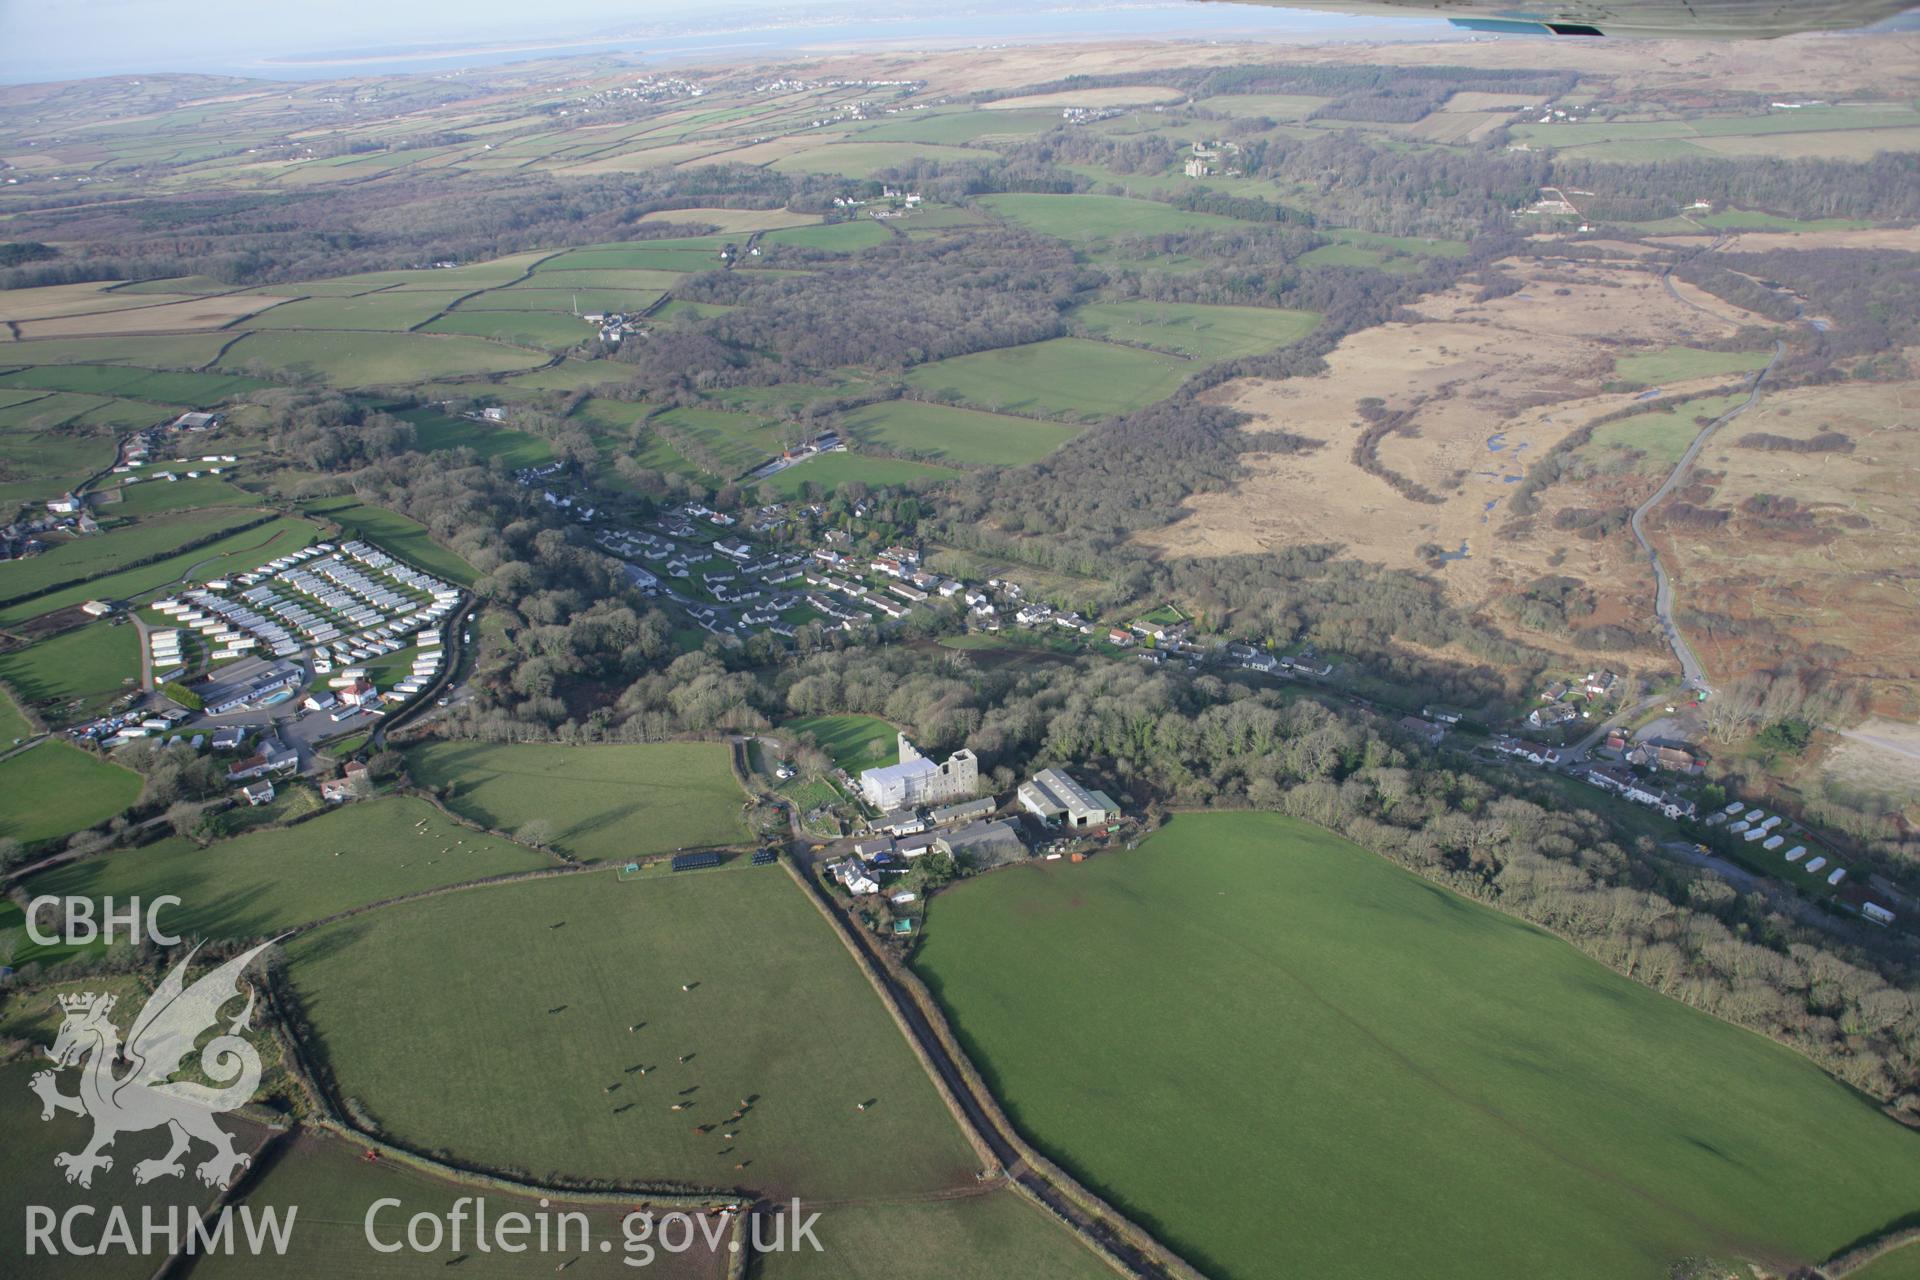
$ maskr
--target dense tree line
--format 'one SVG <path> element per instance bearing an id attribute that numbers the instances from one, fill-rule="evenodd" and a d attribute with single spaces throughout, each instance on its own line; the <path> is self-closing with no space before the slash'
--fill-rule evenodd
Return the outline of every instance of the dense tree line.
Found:
<path id="1" fill-rule="evenodd" d="M 838 265 L 823 264 L 805 276 L 778 277 L 749 272 L 709 273 L 691 280 L 681 293 L 688 299 L 736 305 L 737 310 L 705 320 L 700 329 L 713 339 L 737 348 L 775 353 L 784 361 L 818 369 L 853 364 L 892 369 L 991 348 L 1016 345 L 1061 335 L 1063 312 L 1092 291 L 1100 277 L 1076 265 L 1071 250 L 1060 241 L 1001 229 L 992 234 L 962 234 L 929 241 L 890 240 Z"/>

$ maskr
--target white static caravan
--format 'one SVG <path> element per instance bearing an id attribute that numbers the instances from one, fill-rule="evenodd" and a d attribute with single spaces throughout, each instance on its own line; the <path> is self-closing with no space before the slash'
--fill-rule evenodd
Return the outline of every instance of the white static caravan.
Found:
<path id="1" fill-rule="evenodd" d="M 1827 865 L 1827 859 L 1823 856 L 1815 856 L 1807 862 L 1804 869 L 1809 874 L 1816 874 Z"/>

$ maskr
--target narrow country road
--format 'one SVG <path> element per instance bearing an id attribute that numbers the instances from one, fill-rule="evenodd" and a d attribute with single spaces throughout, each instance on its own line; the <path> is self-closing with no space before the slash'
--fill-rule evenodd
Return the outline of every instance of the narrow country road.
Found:
<path id="1" fill-rule="evenodd" d="M 1785 353 L 1784 340 L 1775 340 L 1773 353 L 1765 367 L 1754 376 L 1746 400 L 1708 424 L 1698 433 L 1663 484 L 1631 514 L 1630 529 L 1652 567 L 1656 585 L 1654 610 L 1664 635 L 1681 668 L 1685 687 L 1708 695 L 1711 691 L 1704 670 L 1673 618 L 1673 583 L 1645 530 L 1645 517 L 1683 484 L 1703 448 L 1718 429 L 1746 412 L 1759 401 L 1765 381 Z M 1680 263 L 1669 263 L 1661 273 L 1662 285 L 1674 300 L 1723 322 L 1728 318 L 1680 294 L 1673 284 L 1673 272 Z M 1729 243 L 1732 237 L 1722 233 L 1699 254 L 1705 257 Z"/>
<path id="2" fill-rule="evenodd" d="M 1673 588 L 1671 579 L 1645 531 L 1646 516 L 1683 484 L 1706 443 L 1720 428 L 1743 414 L 1759 401 L 1765 380 L 1785 353 L 1784 340 L 1776 340 L 1773 354 L 1766 366 L 1755 375 L 1746 399 L 1701 429 L 1665 481 L 1631 516 L 1630 528 L 1652 567 L 1656 583 L 1654 610 L 1664 634 L 1681 667 L 1685 686 L 1703 693 L 1712 692 L 1699 661 L 1680 631 L 1673 617 Z"/>

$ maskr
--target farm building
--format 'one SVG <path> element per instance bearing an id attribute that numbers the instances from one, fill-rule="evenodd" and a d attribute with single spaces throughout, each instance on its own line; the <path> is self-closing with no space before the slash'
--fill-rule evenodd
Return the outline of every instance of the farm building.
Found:
<path id="1" fill-rule="evenodd" d="M 1046 822 L 1062 821 L 1070 828 L 1088 828 L 1102 825 L 1120 816 L 1120 807 L 1102 792 L 1088 790 L 1060 769 L 1046 769 L 1018 788 L 1017 799 L 1023 809 Z"/>
<path id="2" fill-rule="evenodd" d="M 935 804 L 970 797 L 978 788 L 977 760 L 971 752 L 964 749 L 957 751 L 944 763 L 937 764 L 920 753 L 903 733 L 896 738 L 899 756 L 897 764 L 865 770 L 860 776 L 861 791 L 867 802 L 884 811 L 925 804 Z"/>
<path id="3" fill-rule="evenodd" d="M 953 858 L 956 862 L 973 870 L 1001 865 L 1025 858 L 1026 849 L 1012 823 L 1003 820 L 972 823 L 936 837 L 936 847 Z"/>
<path id="4" fill-rule="evenodd" d="M 990 796 L 936 808 L 928 815 L 931 826 L 948 826 L 980 820 L 991 816 L 997 808 L 997 802 Z"/>

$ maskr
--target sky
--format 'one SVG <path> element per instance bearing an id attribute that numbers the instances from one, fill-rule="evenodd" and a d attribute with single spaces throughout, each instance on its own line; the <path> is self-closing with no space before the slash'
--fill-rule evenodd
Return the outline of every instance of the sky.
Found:
<path id="1" fill-rule="evenodd" d="M 842 43 L 869 31 L 876 37 L 926 40 L 1167 35 L 1201 38 L 1232 35 L 1444 35 L 1440 22 L 1365 19 L 1227 4 L 1171 3 L 1167 0 L 540 0 L 161 0 L 0 0 L 0 81 L 25 82 L 107 75 L 200 72 L 294 78 L 494 63 L 539 56 L 617 50 L 667 58 L 722 50 L 717 34 L 749 32 L 739 47 L 766 49 L 799 42 L 807 32 Z"/>

